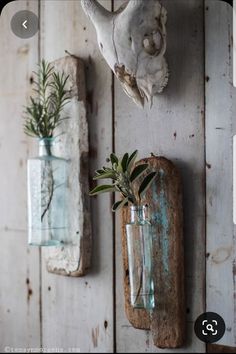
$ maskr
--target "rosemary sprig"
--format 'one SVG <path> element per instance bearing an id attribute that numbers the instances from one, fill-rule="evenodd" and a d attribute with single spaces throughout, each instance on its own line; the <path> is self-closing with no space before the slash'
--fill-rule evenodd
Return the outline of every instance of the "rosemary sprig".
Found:
<path id="1" fill-rule="evenodd" d="M 54 67 L 43 59 L 38 66 L 38 71 L 34 73 L 37 79 L 33 82 L 34 86 L 35 97 L 31 96 L 29 105 L 25 107 L 24 117 L 25 119 L 24 130 L 26 134 L 33 137 L 46 138 L 51 138 L 55 129 L 60 125 L 63 120 L 68 119 L 68 117 L 61 117 L 62 110 L 69 101 L 68 92 L 65 87 L 69 76 L 66 76 L 64 72 L 61 73 L 55 72 Z"/>

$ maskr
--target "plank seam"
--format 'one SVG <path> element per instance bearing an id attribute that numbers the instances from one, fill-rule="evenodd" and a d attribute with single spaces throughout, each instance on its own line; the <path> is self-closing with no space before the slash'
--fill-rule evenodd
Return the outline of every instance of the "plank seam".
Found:
<path id="1" fill-rule="evenodd" d="M 205 251 L 204 263 L 205 271 L 204 269 L 205 276 L 205 280 L 203 286 L 203 297 L 204 312 L 206 312 L 206 300 L 207 296 L 206 292 L 207 286 L 206 282 L 207 276 L 206 278 L 207 262 L 206 254 L 207 250 L 207 183 L 206 178 L 207 174 L 206 167 L 207 169 L 206 152 L 206 78 L 206 24 L 206 18 L 205 14 L 206 4 L 206 0 L 204 0 L 203 3 L 203 58 L 203 89 L 204 101 L 203 120 L 204 128 L 203 126 L 204 134 L 204 198 L 205 202 L 204 209 L 204 219 L 205 245 L 204 243 Z M 207 351 L 207 345 L 205 342 L 205 354 Z"/>
<path id="2" fill-rule="evenodd" d="M 40 331 L 40 343 L 41 349 L 43 346 L 43 318 L 42 301 L 43 297 L 42 296 L 42 252 L 40 248 L 39 249 L 39 311 Z M 41 27 L 40 30 L 38 32 L 38 60 L 40 63 L 41 57 Z M 38 5 L 38 13 L 39 23 L 41 23 L 41 3 L 39 0 Z"/>
<path id="3" fill-rule="evenodd" d="M 112 222 L 113 244 L 113 352 L 115 353 L 117 352 L 116 333 L 116 217 L 115 213 L 113 213 L 112 218 Z M 111 88 L 112 110 L 112 150 L 115 154 L 115 80 L 113 72 L 111 72 L 112 78 Z M 114 10 L 114 0 L 111 0 L 111 7 L 112 13 Z M 115 193 L 113 193 L 112 198 L 112 203 L 116 202 L 115 201 Z"/>

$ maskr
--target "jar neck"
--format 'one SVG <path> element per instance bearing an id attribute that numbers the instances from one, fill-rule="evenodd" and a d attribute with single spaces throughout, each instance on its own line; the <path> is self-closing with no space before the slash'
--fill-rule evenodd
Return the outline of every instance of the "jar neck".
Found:
<path id="1" fill-rule="evenodd" d="M 140 223 L 145 222 L 149 220 L 148 215 L 148 209 L 147 205 L 136 206 L 132 205 L 130 208 L 130 217 L 131 223 Z"/>
<path id="2" fill-rule="evenodd" d="M 51 156 L 53 155 L 53 151 L 55 143 L 55 139 L 53 138 L 41 138 L 39 141 L 39 155 L 40 157 L 45 156 Z"/>

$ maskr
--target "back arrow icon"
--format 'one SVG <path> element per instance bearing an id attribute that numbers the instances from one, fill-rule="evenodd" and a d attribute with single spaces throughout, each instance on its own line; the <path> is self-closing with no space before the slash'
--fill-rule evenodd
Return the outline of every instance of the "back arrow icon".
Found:
<path id="1" fill-rule="evenodd" d="M 27 20 L 25 20 L 22 24 L 22 26 L 26 29 L 27 29 L 27 25 L 25 24 L 27 24 Z"/>

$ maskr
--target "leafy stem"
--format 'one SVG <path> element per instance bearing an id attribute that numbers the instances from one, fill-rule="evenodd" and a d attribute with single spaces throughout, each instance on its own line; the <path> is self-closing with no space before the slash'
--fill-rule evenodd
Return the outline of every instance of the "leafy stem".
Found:
<path id="1" fill-rule="evenodd" d="M 142 204 L 141 203 L 142 198 L 146 191 L 154 180 L 156 176 L 156 172 L 147 173 L 148 164 L 140 164 L 135 166 L 135 162 L 137 157 L 138 151 L 136 150 L 130 155 L 126 152 L 123 157 L 119 159 L 113 152 L 108 160 L 106 161 L 111 163 L 111 166 L 106 166 L 100 169 L 95 172 L 94 180 L 107 179 L 111 179 L 113 184 L 107 185 L 99 185 L 92 190 L 89 194 L 92 196 L 107 192 L 118 192 L 122 195 L 123 199 L 117 202 L 113 205 L 112 210 L 115 211 L 126 205 L 129 203 L 136 205 Z M 140 181 L 140 185 L 138 191 L 138 195 L 136 195 L 134 185 L 134 181 L 136 184 L 136 180 Z"/>
<path id="2" fill-rule="evenodd" d="M 50 190 L 49 199 L 48 197 L 48 202 L 41 216 L 41 222 L 43 222 L 44 217 L 50 208 L 50 207 L 52 200 L 54 192 L 54 180 L 52 175 L 52 180 Z"/>
<path id="3" fill-rule="evenodd" d="M 69 76 L 66 76 L 64 72 L 60 73 L 56 72 L 53 66 L 44 60 L 42 60 L 38 67 L 38 71 L 34 72 L 36 79 L 33 83 L 34 87 L 35 97 L 30 96 L 30 101 L 29 105 L 25 107 L 24 115 L 25 119 L 24 130 L 26 134 L 33 137 L 46 138 L 53 137 L 54 130 L 60 125 L 63 120 L 67 119 L 67 117 L 62 118 L 61 114 L 64 107 L 69 101 L 68 91 L 66 90 L 66 86 Z"/>
<path id="4" fill-rule="evenodd" d="M 52 202 L 54 191 L 54 185 L 55 185 L 52 167 L 50 164 L 51 163 L 47 161 L 45 166 L 44 167 L 42 183 L 43 183 L 41 188 L 44 196 L 45 201 L 44 202 L 45 205 L 41 205 L 45 207 L 44 208 L 41 217 L 41 222 L 43 222 L 43 220 L 46 214 L 49 210 Z"/>

